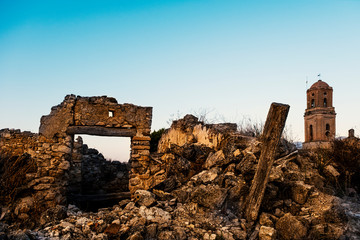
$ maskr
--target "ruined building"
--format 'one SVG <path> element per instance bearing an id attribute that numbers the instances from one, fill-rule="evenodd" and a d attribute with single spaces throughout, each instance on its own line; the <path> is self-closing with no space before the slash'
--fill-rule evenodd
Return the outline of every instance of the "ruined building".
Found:
<path id="1" fill-rule="evenodd" d="M 280 137 L 281 133 L 271 128 L 260 138 L 243 135 L 233 123 L 206 124 L 191 114 L 172 122 L 171 127 L 163 132 L 156 151 L 150 153 L 149 147 L 152 108 L 119 103 L 112 97 L 82 97 L 68 94 L 61 104 L 52 108 L 50 115 L 42 117 L 39 134 L 9 129 L 0 129 L 0 239 L 141 239 L 147 240 L 158 239 L 219 239 L 234 240 L 257 239 L 261 240 L 306 239 L 354 239 L 360 235 L 357 210 L 360 206 L 357 202 L 353 207 L 335 195 L 336 187 L 343 183 L 348 189 L 348 173 L 339 164 L 319 165 L 318 158 L 310 151 L 297 151 L 294 145 Z M 95 149 L 89 149 L 80 138 L 75 139 L 77 134 L 131 137 L 131 154 L 129 162 L 125 164 L 108 161 Z M 331 87 L 326 94 L 329 106 L 316 107 L 324 93 L 324 88 L 316 89 L 321 82 L 309 90 L 308 122 L 317 130 L 317 115 L 320 110 L 324 111 L 319 118 L 326 127 L 327 107 L 331 108 Z M 287 111 L 282 114 L 269 114 L 264 128 L 283 126 Z M 262 189 L 262 196 L 251 198 L 253 189 Z M 259 208 L 248 213 L 247 209 L 254 209 L 249 199 L 254 199 Z M 272 153 L 271 163 L 264 167 L 264 160 Z M 277 109 L 289 109 L 285 104 L 274 104 Z M 334 123 L 329 129 L 329 136 L 335 132 Z M 354 181 L 353 194 L 357 190 L 358 182 Z M 271 146 L 277 138 L 280 145 Z M 266 176 L 265 180 L 258 180 L 258 176 Z M 312 140 L 318 139 L 313 131 Z M 310 109 L 313 98 L 314 109 Z M 356 174 L 359 168 L 352 168 Z M 269 113 L 276 111 L 271 107 Z M 348 138 L 355 142 L 356 138 Z"/>
<path id="2" fill-rule="evenodd" d="M 117 194 L 125 191 L 129 197 L 138 189 L 148 189 L 150 174 L 149 166 L 150 156 L 150 131 L 152 115 L 152 107 L 142 107 L 131 104 L 118 104 L 116 99 L 104 96 L 98 97 L 83 97 L 72 95 L 67 95 L 62 103 L 52 108 L 50 114 L 41 118 L 39 134 L 10 129 L 0 129 L 0 158 L 4 159 L 19 156 L 23 156 L 12 162 L 10 167 L 17 169 L 16 164 L 23 168 L 26 173 L 22 183 L 29 190 L 20 201 L 33 202 L 39 202 L 45 210 L 60 204 L 71 201 L 71 196 L 79 196 L 93 194 Z M 131 153 L 129 163 L 123 163 L 106 161 L 95 149 L 89 149 L 83 144 L 81 139 L 75 140 L 75 134 L 86 134 L 90 135 L 128 137 L 131 139 Z M 20 181 L 9 176 L 7 186 L 14 186 Z M 11 202 L 14 194 L 10 193 L 5 201 Z"/>
<path id="3" fill-rule="evenodd" d="M 50 139 L 54 138 L 66 138 L 70 139 L 70 158 L 72 181 L 81 181 L 81 175 L 80 171 L 82 162 L 82 155 L 78 152 L 82 149 L 77 149 L 74 139 L 74 134 L 84 134 L 102 136 L 131 137 L 131 160 L 131 168 L 129 189 L 132 193 L 139 189 L 149 188 L 144 185 L 149 176 L 148 172 L 150 149 L 150 137 L 152 114 L 152 107 L 142 107 L 129 104 L 118 104 L 116 99 L 104 96 L 100 97 L 83 97 L 72 95 L 68 95 L 60 105 L 53 107 L 50 114 L 41 118 L 41 123 L 39 131 L 40 135 Z"/>
<path id="4" fill-rule="evenodd" d="M 335 139 L 335 134 L 336 130 L 335 121 L 336 116 L 335 109 L 333 106 L 333 88 L 326 83 L 321 80 L 319 80 L 311 86 L 307 91 L 307 107 L 305 111 L 304 117 L 305 123 L 305 141 L 303 145 L 304 149 L 308 149 L 320 147 L 329 147 L 331 142 Z"/>

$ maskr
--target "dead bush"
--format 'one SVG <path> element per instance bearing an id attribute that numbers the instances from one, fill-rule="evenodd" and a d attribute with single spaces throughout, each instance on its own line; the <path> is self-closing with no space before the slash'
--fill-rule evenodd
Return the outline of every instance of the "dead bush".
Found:
<path id="1" fill-rule="evenodd" d="M 24 154 L 20 156 L 8 156 L 0 155 L 0 203 L 7 204 L 13 202 L 16 198 L 24 192 L 28 190 L 26 187 L 26 173 L 36 172 L 36 164 L 29 154 Z"/>
<path id="2" fill-rule="evenodd" d="M 333 147 L 330 149 L 318 149 L 313 152 L 312 158 L 317 168 L 322 175 L 325 175 L 324 170 L 328 165 L 332 165 L 340 174 L 336 182 L 335 188 L 341 192 L 346 192 L 346 188 L 353 188 L 359 193 L 360 179 L 360 140 L 343 139 L 343 140 L 338 139 L 333 142 Z"/>

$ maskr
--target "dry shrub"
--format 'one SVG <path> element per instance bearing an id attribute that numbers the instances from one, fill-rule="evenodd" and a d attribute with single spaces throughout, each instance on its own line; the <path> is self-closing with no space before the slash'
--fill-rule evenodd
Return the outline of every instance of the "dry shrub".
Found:
<path id="1" fill-rule="evenodd" d="M 339 171 L 341 175 L 339 180 L 345 188 L 349 187 L 358 188 L 360 185 L 360 141 L 355 139 L 347 139 L 343 140 L 335 140 L 333 149 L 331 154 L 333 159 L 337 166 L 337 170 Z M 357 191 L 360 189 L 356 189 Z"/>
<path id="2" fill-rule="evenodd" d="M 165 130 L 166 129 L 162 128 L 156 131 L 154 130 L 150 135 L 151 139 L 150 144 L 150 152 L 157 152 L 159 140 L 160 140 L 162 135 L 164 134 Z"/>
<path id="3" fill-rule="evenodd" d="M 250 118 L 250 117 L 243 117 L 243 118 L 238 124 L 238 130 L 242 135 L 256 137 L 260 137 L 264 127 L 264 122 L 260 121 L 255 121 Z"/>
<path id="4" fill-rule="evenodd" d="M 312 156 L 314 161 L 315 162 L 320 173 L 323 173 L 326 166 L 331 165 L 336 168 L 340 175 L 337 180 L 337 186 L 338 190 L 342 190 L 342 192 L 346 192 L 346 188 L 355 188 L 359 193 L 360 179 L 360 139 L 344 139 L 342 140 L 338 139 L 333 142 L 333 149 L 319 149 L 315 150 Z"/>
<path id="5" fill-rule="evenodd" d="M 16 198 L 24 192 L 28 190 L 26 187 L 26 173 L 36 172 L 36 165 L 35 161 L 31 158 L 29 154 L 24 154 L 20 156 L 5 156 L 1 155 L 0 158 L 0 202 L 6 204 L 13 202 Z"/>

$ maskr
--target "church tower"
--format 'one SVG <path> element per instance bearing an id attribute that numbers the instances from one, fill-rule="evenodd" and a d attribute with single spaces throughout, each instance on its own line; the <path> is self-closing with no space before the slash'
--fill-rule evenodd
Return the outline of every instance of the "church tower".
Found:
<path id="1" fill-rule="evenodd" d="M 336 116 L 335 109 L 333 106 L 333 88 L 326 83 L 321 80 L 319 80 L 311 86 L 307 91 L 307 107 L 305 111 L 304 117 L 305 123 L 305 141 L 302 148 L 306 149 L 320 147 L 330 147 L 332 142 L 335 138 L 335 134 L 336 130 L 335 125 L 335 120 Z"/>

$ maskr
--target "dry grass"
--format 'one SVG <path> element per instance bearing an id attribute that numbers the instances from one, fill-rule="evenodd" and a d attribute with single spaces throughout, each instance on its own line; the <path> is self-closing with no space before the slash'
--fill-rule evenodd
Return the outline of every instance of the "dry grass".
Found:
<path id="1" fill-rule="evenodd" d="M 36 164 L 34 160 L 28 154 L 24 154 L 20 156 L 8 156 L 0 155 L 0 202 L 6 204 L 13 202 L 17 197 L 19 195 L 28 189 L 25 188 L 26 184 L 26 173 L 36 172 Z"/>

